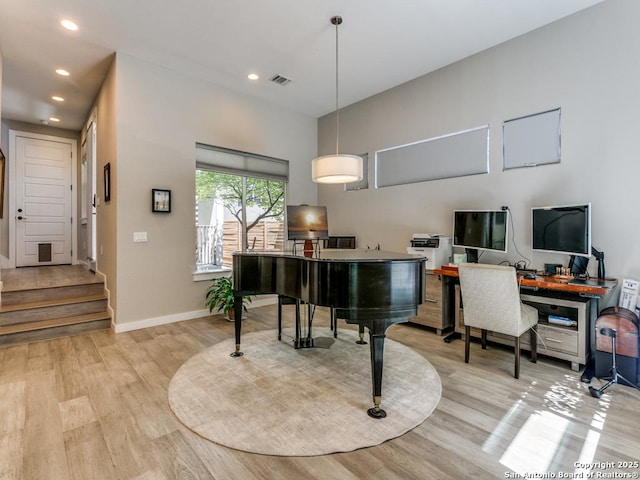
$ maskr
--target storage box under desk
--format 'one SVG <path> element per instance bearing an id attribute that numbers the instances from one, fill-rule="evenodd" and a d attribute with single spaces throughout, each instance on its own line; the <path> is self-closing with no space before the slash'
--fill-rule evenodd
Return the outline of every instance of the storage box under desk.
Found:
<path id="1" fill-rule="evenodd" d="M 539 314 L 537 352 L 541 354 L 571 362 L 571 368 L 576 371 L 586 363 L 589 350 L 590 329 L 588 324 L 589 298 L 547 291 L 539 292 L 537 291 L 520 295 L 523 303 L 530 305 L 537 309 Z M 456 331 L 464 337 L 464 312 L 460 297 L 459 286 L 456 286 L 455 327 Z M 514 346 L 513 337 L 497 333 L 488 332 L 487 339 L 499 343 Z M 554 325 L 548 322 L 549 315 L 564 317 L 576 322 L 573 326 Z M 526 350 L 530 350 L 530 334 L 526 331 L 520 338 L 521 347 Z M 480 338 L 480 330 L 471 328 L 471 336 Z"/>

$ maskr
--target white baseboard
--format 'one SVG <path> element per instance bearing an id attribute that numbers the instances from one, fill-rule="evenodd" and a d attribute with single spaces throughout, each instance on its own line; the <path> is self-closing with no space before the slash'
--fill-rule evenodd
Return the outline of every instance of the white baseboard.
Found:
<path id="1" fill-rule="evenodd" d="M 146 328 L 189 320 L 210 316 L 212 315 L 207 308 L 193 311 L 175 314 L 159 317 L 155 317 L 136 321 L 121 323 L 112 323 L 112 328 L 115 333 L 121 333 Z M 277 301 L 277 296 L 269 296 L 256 298 L 246 306 L 250 309 L 268 305 L 275 305 Z"/>
<path id="2" fill-rule="evenodd" d="M 12 268 L 10 259 L 2 255 L 0 255 L 0 268 L 4 269 L 8 268 Z M 15 267 L 16 266 L 12 267 L 15 268 Z"/>

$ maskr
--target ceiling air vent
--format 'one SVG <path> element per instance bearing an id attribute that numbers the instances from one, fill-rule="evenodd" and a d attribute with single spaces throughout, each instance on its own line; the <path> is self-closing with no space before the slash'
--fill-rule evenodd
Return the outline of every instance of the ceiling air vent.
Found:
<path id="1" fill-rule="evenodd" d="M 281 75 L 276 74 L 269 80 L 279 85 L 284 86 L 290 83 L 291 83 L 291 79 L 289 79 Z"/>

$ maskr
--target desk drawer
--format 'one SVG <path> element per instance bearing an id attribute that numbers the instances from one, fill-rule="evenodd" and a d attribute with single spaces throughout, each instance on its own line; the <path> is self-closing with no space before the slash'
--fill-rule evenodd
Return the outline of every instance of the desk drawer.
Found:
<path id="1" fill-rule="evenodd" d="M 548 325 L 538 324 L 538 330 L 539 334 L 538 345 L 540 352 L 545 350 L 561 352 L 571 355 L 578 355 L 578 335 L 576 331 L 571 330 L 564 328 L 556 328 Z"/>
<path id="2" fill-rule="evenodd" d="M 425 297 L 423 306 L 428 315 L 440 319 L 442 312 L 442 282 L 439 276 L 431 274 L 426 274 L 425 279 Z"/>
<path id="3" fill-rule="evenodd" d="M 418 315 L 409 319 L 411 322 L 420 324 L 437 329 L 439 334 L 441 334 L 441 330 L 447 326 L 443 324 L 442 311 L 442 281 L 440 276 L 429 273 L 425 275 L 425 294 L 424 303 L 419 306 L 418 311 Z"/>

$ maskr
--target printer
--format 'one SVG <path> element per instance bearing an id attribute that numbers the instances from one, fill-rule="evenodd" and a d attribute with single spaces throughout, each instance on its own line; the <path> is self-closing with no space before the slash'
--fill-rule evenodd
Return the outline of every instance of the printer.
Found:
<path id="1" fill-rule="evenodd" d="M 421 256 L 425 258 L 425 270 L 434 270 L 439 268 L 443 265 L 447 264 L 451 261 L 452 251 L 452 238 L 443 236 L 439 234 L 415 233 L 411 237 L 410 245 L 407 249 L 407 253 L 416 256 Z"/>

